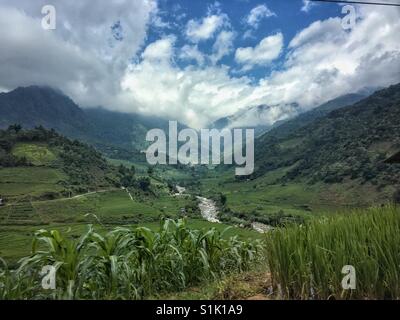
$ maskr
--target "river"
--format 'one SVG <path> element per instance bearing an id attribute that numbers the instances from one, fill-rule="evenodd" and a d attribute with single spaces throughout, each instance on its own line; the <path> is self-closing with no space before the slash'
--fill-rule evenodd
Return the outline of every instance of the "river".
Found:
<path id="1" fill-rule="evenodd" d="M 204 219 L 210 222 L 215 223 L 221 223 L 218 217 L 218 209 L 216 204 L 214 200 L 198 196 L 196 197 L 199 201 L 199 207 L 201 215 Z M 265 233 L 272 229 L 270 226 L 256 222 L 252 222 L 252 228 L 256 231 L 260 233 Z M 175 195 L 184 195 L 186 189 L 177 185 L 176 187 L 178 194 Z"/>
<path id="2" fill-rule="evenodd" d="M 202 217 L 206 220 L 213 223 L 221 223 L 218 219 L 218 210 L 216 205 L 214 201 L 213 200 L 202 197 L 196 197 L 199 201 L 199 207 Z"/>

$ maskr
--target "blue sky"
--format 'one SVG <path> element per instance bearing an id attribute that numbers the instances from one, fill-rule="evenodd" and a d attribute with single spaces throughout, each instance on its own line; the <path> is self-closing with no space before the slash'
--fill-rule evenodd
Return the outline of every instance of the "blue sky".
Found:
<path id="1" fill-rule="evenodd" d="M 117 111 L 159 116 L 182 122 L 196 128 L 207 126 L 211 122 L 250 107 L 264 104 L 271 107 L 263 119 L 267 125 L 292 116 L 297 112 L 292 106 L 295 102 L 301 110 L 308 110 L 344 94 L 356 92 L 366 87 L 383 87 L 400 82 L 400 8 L 381 7 L 358 5 L 352 7 L 355 23 L 346 28 L 341 5 L 330 3 L 311 3 L 305 0 L 196 0 L 112 0 L 52 1 L 57 14 L 56 30 L 45 30 L 42 26 L 42 7 L 48 4 L 48 0 L 3 0 L 0 4 L 0 65 L 0 91 L 9 91 L 19 86 L 46 85 L 61 89 L 82 107 L 100 106 Z M 247 117 L 248 125 L 257 125 L 251 117 Z"/>
<path id="2" fill-rule="evenodd" d="M 342 6 L 332 3 L 309 3 L 308 8 L 303 0 L 270 0 L 266 1 L 248 0 L 233 0 L 223 1 L 207 0 L 203 1 L 183 0 L 176 1 L 168 0 L 160 0 L 159 5 L 159 16 L 163 23 L 168 24 L 168 28 L 158 28 L 153 25 L 149 30 L 147 43 L 151 43 L 166 34 L 173 34 L 177 36 L 176 45 L 183 46 L 188 42 L 184 32 L 189 20 L 200 20 L 211 13 L 217 15 L 222 13 L 227 15 L 230 26 L 225 28 L 236 33 L 234 42 L 236 47 L 254 47 L 265 37 L 281 32 L 284 37 L 285 45 L 299 32 L 315 21 L 323 20 L 341 15 Z M 273 63 L 255 67 L 246 74 L 257 79 L 263 77 L 272 70 L 280 67 L 287 50 L 284 50 Z M 260 14 L 255 25 L 251 26 L 246 20 L 254 8 L 267 8 L 273 15 Z M 199 48 L 202 52 L 211 54 L 215 38 L 211 38 L 199 43 Z M 223 57 L 219 63 L 239 68 L 235 62 L 234 55 L 231 54 Z M 181 61 L 177 61 L 182 67 L 188 65 L 190 61 Z"/>

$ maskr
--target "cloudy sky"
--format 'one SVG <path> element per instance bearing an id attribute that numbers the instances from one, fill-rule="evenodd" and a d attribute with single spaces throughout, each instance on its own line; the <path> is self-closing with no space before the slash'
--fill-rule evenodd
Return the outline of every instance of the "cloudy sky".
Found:
<path id="1" fill-rule="evenodd" d="M 58 0 L 0 0 L 0 91 L 9 91 L 19 86 L 36 85 L 48 85 L 61 89 L 83 107 L 102 106 L 114 110 L 152 114 L 180 121 L 197 128 L 221 117 L 230 115 L 243 108 L 263 104 L 274 105 L 296 103 L 305 110 L 343 94 L 357 91 L 367 87 L 380 87 L 400 82 L 400 7 L 355 6 L 356 22 L 351 29 L 343 29 L 343 6 L 337 4 L 313 3 L 303 0 L 222 0 L 218 1 L 168 0 L 84 0 L 77 1 Z M 42 7 L 49 4 L 56 8 L 56 30 L 42 29 Z"/>

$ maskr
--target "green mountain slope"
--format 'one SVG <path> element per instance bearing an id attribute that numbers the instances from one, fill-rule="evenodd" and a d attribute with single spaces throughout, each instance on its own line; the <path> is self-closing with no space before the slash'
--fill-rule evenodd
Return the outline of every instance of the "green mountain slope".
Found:
<path id="1" fill-rule="evenodd" d="M 30 130 L 22 130 L 12 127 L 7 130 L 0 130 L 0 194 L 9 198 L 17 198 L 21 196 L 26 196 L 54 198 L 70 195 L 74 193 L 81 193 L 96 189 L 108 189 L 118 186 L 121 180 L 117 168 L 108 164 L 101 154 L 91 147 L 76 140 L 72 141 L 58 134 L 54 131 L 49 131 L 41 127 Z"/>
<path id="2" fill-rule="evenodd" d="M 346 94 L 348 95 L 341 96 L 325 103 L 316 108 L 304 113 L 302 113 L 296 117 L 287 121 L 282 122 L 275 126 L 267 135 L 278 137 L 284 137 L 305 126 L 335 110 L 343 107 L 351 105 L 361 100 L 366 97 L 366 95 L 360 94 Z"/>
<path id="3" fill-rule="evenodd" d="M 353 105 L 333 111 L 326 116 L 315 121 L 297 130 L 282 138 L 267 134 L 263 136 L 257 141 L 256 164 L 257 168 L 254 176 L 259 177 L 274 170 L 285 168 L 287 173 L 281 178 L 283 182 L 303 179 L 311 183 L 322 181 L 329 183 L 335 183 L 350 180 L 363 184 L 368 182 L 380 188 L 393 184 L 399 184 L 400 178 L 400 167 L 384 163 L 386 158 L 400 148 L 400 84 L 399 84 L 377 92 L 371 96 Z"/>
<path id="4" fill-rule="evenodd" d="M 48 129 L 53 129 L 68 137 L 81 140 L 89 143 L 110 157 L 142 162 L 146 160 L 140 152 L 146 145 L 145 136 L 150 129 L 157 128 L 167 130 L 169 121 L 156 117 L 148 117 L 137 114 L 129 114 L 110 111 L 100 108 L 82 109 L 60 91 L 47 87 L 30 86 L 32 87 L 18 88 L 8 93 L 0 93 L 0 128 L 4 129 L 13 124 L 20 124 L 25 128 L 31 129 L 37 126 L 42 126 Z"/>
<path id="5" fill-rule="evenodd" d="M 16 123 L 20 124 L 26 128 L 33 128 L 40 125 L 46 128 L 52 128 L 68 136 L 75 138 L 80 138 L 86 136 L 91 125 L 82 109 L 81 109 L 69 98 L 61 92 L 48 87 L 42 87 L 32 86 L 30 87 L 19 88 L 7 93 L 0 93 L 0 128 L 6 128 L 10 125 Z"/>

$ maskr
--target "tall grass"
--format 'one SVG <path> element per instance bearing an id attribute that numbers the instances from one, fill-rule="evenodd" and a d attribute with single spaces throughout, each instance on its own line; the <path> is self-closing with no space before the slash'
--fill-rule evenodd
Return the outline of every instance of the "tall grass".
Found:
<path id="1" fill-rule="evenodd" d="M 11 271 L 0 260 L 0 299 L 140 299 L 163 292 L 182 290 L 189 286 L 216 279 L 225 274 L 247 270 L 260 258 L 260 244 L 256 242 L 243 242 L 234 237 L 227 239 L 222 232 L 212 229 L 208 231 L 191 230 L 187 226 L 185 220 L 167 220 L 162 222 L 157 232 L 142 227 L 136 228 L 118 228 L 104 235 L 95 232 L 92 227 L 80 239 L 71 239 L 64 237 L 57 231 L 38 230 L 33 242 L 32 255 L 21 260 L 18 270 Z M 56 290 L 42 290 L 40 271 L 46 264 L 56 267 Z"/>
<path id="2" fill-rule="evenodd" d="M 313 219 L 304 225 L 278 229 L 267 235 L 266 252 L 267 259 L 275 289 L 281 292 L 282 298 L 306 299 L 314 298 L 319 299 L 346 299 L 350 298 L 359 299 L 400 299 L 400 207 L 388 207 L 354 211 L 343 215 L 337 215 L 323 219 Z M 355 267 L 356 273 L 356 290 L 344 290 L 341 283 L 344 276 L 341 272 L 344 265 L 351 265 Z"/>

